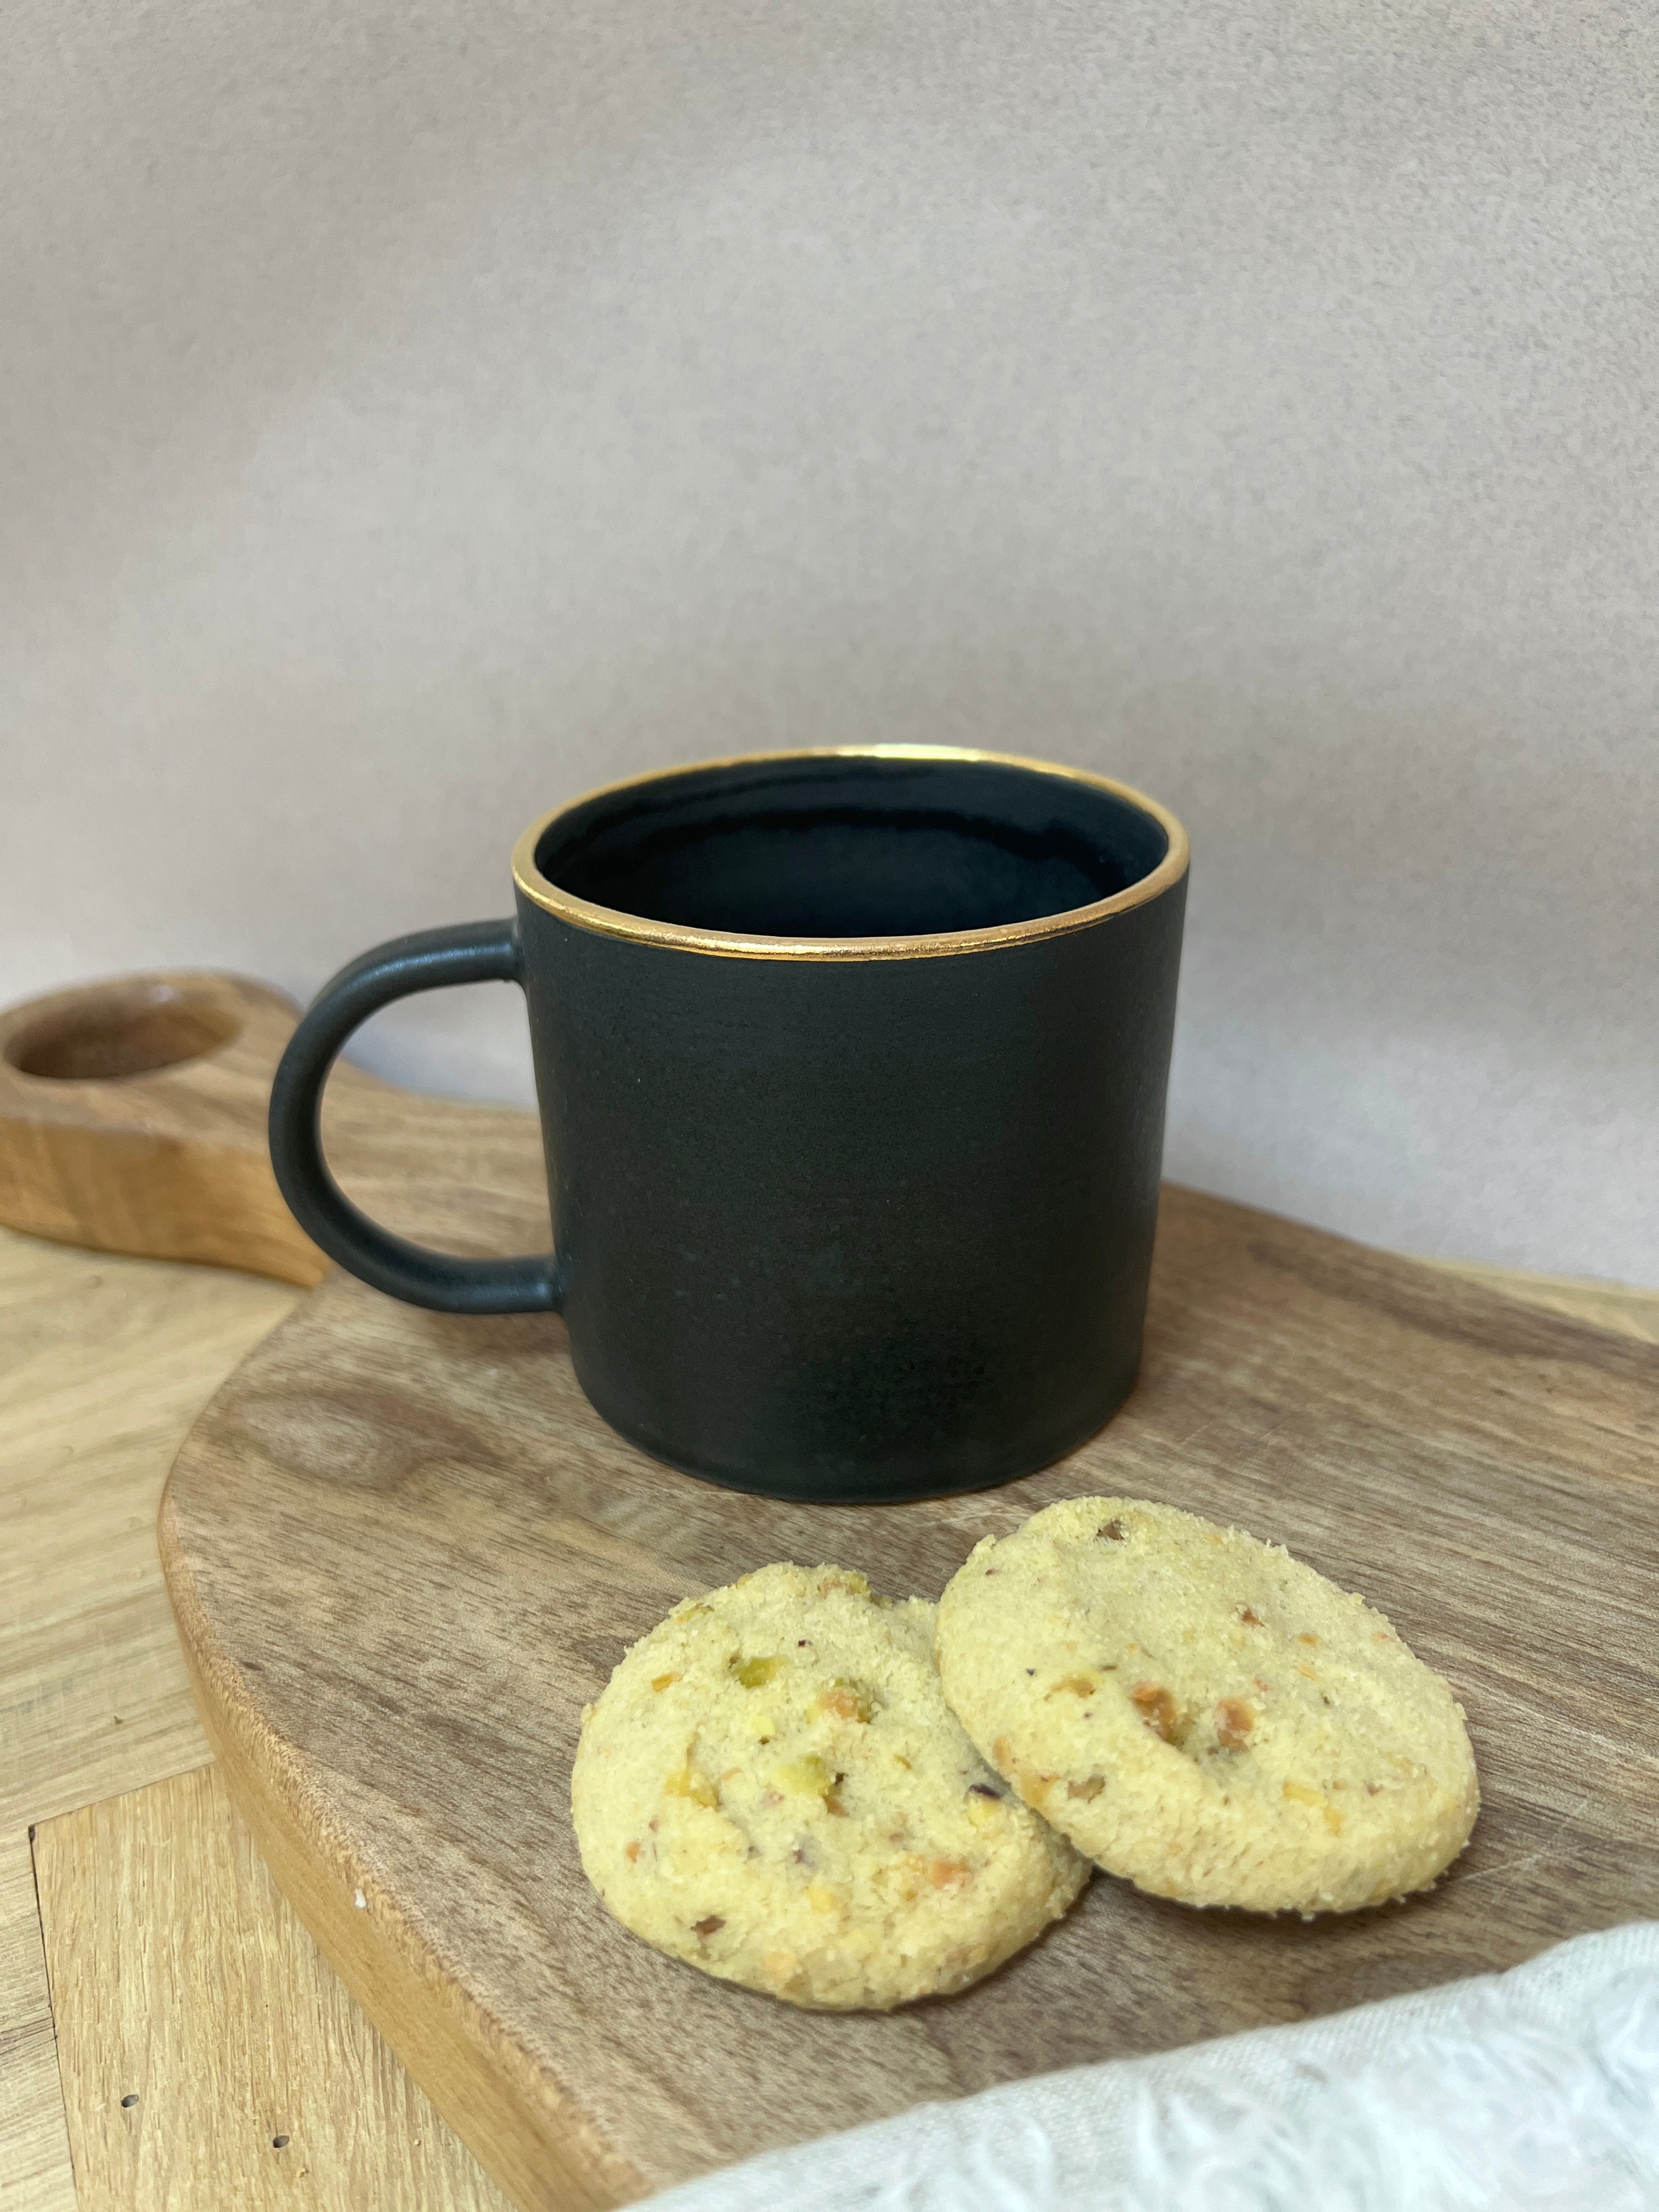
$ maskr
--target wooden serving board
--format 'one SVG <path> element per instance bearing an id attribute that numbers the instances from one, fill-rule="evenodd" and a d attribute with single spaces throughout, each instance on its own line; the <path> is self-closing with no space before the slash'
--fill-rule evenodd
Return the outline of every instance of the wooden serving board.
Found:
<path id="1" fill-rule="evenodd" d="M 793 1506 L 726 1493 L 654 1464 L 606 1430 L 583 1400 L 555 1320 L 452 1320 L 407 1309 L 333 1275 L 234 1374 L 191 1433 L 173 1472 L 160 1531 L 169 1587 L 204 1718 L 235 1797 L 284 1888 L 349 1984 L 447 2118 L 524 2207 L 608 2206 L 758 2151 L 1036 2072 L 1318 2013 L 1522 1960 L 1564 1936 L 1659 1911 L 1659 1656 L 1650 1619 L 1659 1552 L 1659 1352 L 1416 1264 L 1170 1186 L 1164 1194 L 1142 1382 L 1116 1420 L 1066 1462 L 999 1493 L 888 1509 Z M 1468 1706 L 1486 1801 L 1471 1847 L 1436 1893 L 1406 1905 L 1314 1923 L 1183 1911 L 1100 1876 L 1064 1923 L 975 1990 L 887 2017 L 806 2015 L 663 1960 L 610 1922 L 581 1876 L 568 1822 L 568 1777 L 580 1716 L 624 1647 L 682 1596 L 777 1558 L 854 1565 L 887 1591 L 936 1594 L 975 1540 L 1054 1498 L 1099 1489 L 1168 1499 L 1274 1538 L 1382 1606 Z M 530 1116 L 436 1104 L 349 1077 L 336 1124 L 346 1179 L 394 1225 L 460 1249 L 535 1249 L 547 1239 L 538 1133 Z"/>

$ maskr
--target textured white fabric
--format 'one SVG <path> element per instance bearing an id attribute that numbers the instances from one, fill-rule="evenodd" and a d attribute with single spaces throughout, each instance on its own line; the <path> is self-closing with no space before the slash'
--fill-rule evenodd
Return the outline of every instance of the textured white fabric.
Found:
<path id="1" fill-rule="evenodd" d="M 1518 1968 L 1297 2026 L 1256 2031 L 1154 2057 L 1054 2074 L 755 2160 L 650 2199 L 653 2212 L 1652 2212 L 1659 2204 L 1659 1922 L 1577 1938 Z"/>
<path id="2" fill-rule="evenodd" d="M 1196 854 L 1169 1130 L 1171 1174 L 1393 1246 L 1659 1283 L 1659 962 L 1654 960 L 1659 673 L 1659 11 L 1650 0 L 8 0 L 0 12 L 0 999 L 125 965 L 204 961 L 243 967 L 307 994 L 343 959 L 395 931 L 505 911 L 508 846 L 532 814 L 605 776 L 764 744 L 935 739 L 1033 750 L 1127 775 L 1188 819 Z M 438 1089 L 526 1094 L 523 1010 L 500 986 L 420 1002 L 374 1024 L 364 1056 Z"/>

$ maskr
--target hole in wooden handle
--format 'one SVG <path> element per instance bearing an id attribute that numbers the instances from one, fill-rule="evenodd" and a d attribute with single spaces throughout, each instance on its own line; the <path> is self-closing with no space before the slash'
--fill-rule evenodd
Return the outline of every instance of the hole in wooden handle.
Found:
<path id="1" fill-rule="evenodd" d="M 223 1048 L 239 1034 L 243 1025 L 239 1014 L 210 996 L 166 984 L 89 996 L 72 1008 L 58 1010 L 23 1030 L 7 1044 L 5 1058 L 21 1074 L 57 1081 L 104 1081 L 132 1077 L 195 1060 Z"/>

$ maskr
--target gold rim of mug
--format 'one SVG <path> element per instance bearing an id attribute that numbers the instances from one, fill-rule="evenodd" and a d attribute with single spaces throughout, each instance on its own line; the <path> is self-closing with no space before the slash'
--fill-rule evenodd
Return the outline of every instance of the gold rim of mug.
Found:
<path id="1" fill-rule="evenodd" d="M 1179 882 L 1189 866 L 1189 844 L 1182 823 L 1167 808 L 1127 785 L 1084 769 L 997 751 L 918 744 L 874 744 L 802 749 L 734 756 L 659 769 L 596 788 L 552 809 L 524 831 L 512 854 L 514 884 L 528 900 L 573 926 L 605 935 L 663 947 L 737 958 L 837 961 L 890 960 L 945 956 L 1028 944 L 1075 931 L 1150 902 Z M 560 817 L 597 799 L 709 770 L 803 761 L 860 758 L 979 763 L 1014 768 L 1101 789 L 1140 810 L 1160 823 L 1168 839 L 1167 853 L 1153 871 L 1121 891 L 1091 904 L 1020 922 L 946 933 L 842 939 L 783 937 L 705 929 L 638 916 L 574 896 L 542 875 L 534 857 L 543 836 Z"/>

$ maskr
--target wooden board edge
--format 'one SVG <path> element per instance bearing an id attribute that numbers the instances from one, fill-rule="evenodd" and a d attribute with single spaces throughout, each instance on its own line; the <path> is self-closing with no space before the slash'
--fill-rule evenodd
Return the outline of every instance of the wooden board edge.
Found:
<path id="1" fill-rule="evenodd" d="M 610 2212 L 650 2193 L 645 2177 L 604 2142 L 592 2123 L 553 2087 L 524 2047 L 437 1966 L 396 1904 L 357 1866 L 315 1796 L 294 1748 L 275 1735 L 253 1707 L 200 1607 L 174 1521 L 170 1475 L 156 1531 L 164 1577 L 198 1711 L 232 1798 L 279 1887 L 350 1993 L 448 2124 L 523 2212 Z"/>
<path id="2" fill-rule="evenodd" d="M 1488 1291 L 1514 1303 L 1649 1346 L 1659 1346 L 1659 1288 L 1646 1288 L 1597 1278 L 1550 1275 L 1493 1263 L 1420 1256 L 1419 1263 Z"/>

